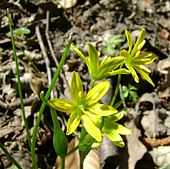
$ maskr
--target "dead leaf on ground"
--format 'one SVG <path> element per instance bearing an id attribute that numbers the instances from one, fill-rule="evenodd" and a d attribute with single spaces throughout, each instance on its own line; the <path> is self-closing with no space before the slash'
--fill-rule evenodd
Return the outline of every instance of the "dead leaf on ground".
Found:
<path id="1" fill-rule="evenodd" d="M 92 149 L 88 154 L 85 159 L 83 164 L 83 168 L 86 169 L 100 169 L 100 160 L 98 150 L 94 149 Z M 79 169 L 80 167 L 80 159 L 78 150 L 76 151 L 75 152 L 70 154 L 71 155 L 66 156 L 65 163 L 65 169 Z M 74 149 L 77 143 L 76 142 L 74 138 L 69 144 L 68 147 L 68 152 L 69 152 Z M 55 169 L 60 169 L 61 167 L 61 159 L 58 157 L 57 156 L 55 167 Z"/>

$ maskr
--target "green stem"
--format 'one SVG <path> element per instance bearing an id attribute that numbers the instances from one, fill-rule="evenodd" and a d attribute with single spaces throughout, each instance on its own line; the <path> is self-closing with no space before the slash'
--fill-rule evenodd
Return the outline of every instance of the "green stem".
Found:
<path id="1" fill-rule="evenodd" d="M 118 77 L 116 87 L 114 94 L 114 96 L 113 96 L 111 101 L 110 104 L 112 106 L 113 106 L 117 97 L 119 89 L 119 87 L 121 79 L 121 75 L 119 73 Z"/>
<path id="2" fill-rule="evenodd" d="M 84 153 L 80 152 L 80 169 L 83 169 L 83 165 L 84 161 L 86 155 Z"/>
<path id="3" fill-rule="evenodd" d="M 121 98 L 123 106 L 125 107 L 123 108 L 127 108 L 124 97 L 122 91 L 122 87 L 123 86 L 119 85 L 120 98 Z"/>
<path id="4" fill-rule="evenodd" d="M 37 169 L 38 168 L 37 163 L 37 161 L 35 151 L 36 138 L 37 136 L 39 126 L 41 119 L 41 117 L 45 109 L 46 105 L 51 93 L 53 88 L 55 87 L 56 83 L 56 82 L 58 79 L 60 73 L 67 57 L 69 55 L 70 47 L 71 42 L 69 42 L 63 52 L 63 54 L 59 64 L 57 68 L 55 74 L 54 72 L 54 76 L 48 89 L 41 105 L 38 116 L 36 120 L 35 126 L 33 131 L 32 142 L 31 149 L 32 163 L 32 167 L 33 169 Z"/>
<path id="5" fill-rule="evenodd" d="M 9 161 L 11 161 L 18 169 L 22 169 L 22 168 L 18 162 L 12 157 L 6 149 L 3 144 L 0 143 L 0 147 L 3 151 L 7 157 Z"/>
<path id="6" fill-rule="evenodd" d="M 62 157 L 61 160 L 61 169 L 65 169 L 65 157 Z"/>
<path id="7" fill-rule="evenodd" d="M 24 122 L 27 135 L 27 137 L 29 148 L 31 147 L 31 138 L 28 125 L 28 122 L 26 118 L 25 112 L 23 99 L 22 92 L 22 88 L 20 78 L 19 63 L 18 58 L 16 52 L 16 48 L 14 36 L 13 31 L 13 24 L 11 15 L 8 11 L 9 29 L 10 27 L 11 39 L 13 52 L 13 56 L 15 61 L 16 67 L 16 73 L 17 83 L 18 81 L 17 85 L 20 99 L 21 103 L 22 119 L 23 117 Z"/>

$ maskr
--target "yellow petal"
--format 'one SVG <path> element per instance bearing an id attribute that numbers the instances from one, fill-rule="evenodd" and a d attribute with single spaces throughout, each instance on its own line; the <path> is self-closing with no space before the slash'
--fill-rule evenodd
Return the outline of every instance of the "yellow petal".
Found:
<path id="1" fill-rule="evenodd" d="M 150 83 L 152 86 L 155 86 L 152 80 L 149 76 L 149 73 L 144 71 L 145 70 L 140 70 L 139 72 L 143 79 Z"/>
<path id="2" fill-rule="evenodd" d="M 91 114 L 95 114 L 99 116 L 108 116 L 113 114 L 117 112 L 118 111 L 111 106 L 97 103 L 98 104 L 96 104 L 88 109 L 91 113 Z"/>
<path id="3" fill-rule="evenodd" d="M 77 128 L 80 122 L 80 118 L 81 119 L 79 115 L 78 115 L 74 112 L 73 112 L 70 117 L 67 124 L 67 135 L 69 135 L 73 133 L 73 131 L 74 133 Z"/>
<path id="4" fill-rule="evenodd" d="M 73 72 L 72 74 L 71 83 L 71 87 L 70 88 L 71 92 L 71 96 L 73 100 L 77 101 L 79 99 L 83 96 L 83 88 L 81 80 L 79 74 L 77 72 Z"/>
<path id="5" fill-rule="evenodd" d="M 96 72 L 98 65 L 98 61 L 99 53 L 96 49 L 92 44 L 88 44 L 88 52 L 90 61 L 89 64 L 90 68 L 92 72 L 92 73 L 96 73 Z"/>
<path id="6" fill-rule="evenodd" d="M 135 81 L 135 82 L 139 83 L 139 79 L 137 74 L 134 68 L 130 65 L 126 63 L 125 64 L 126 66 L 129 70 L 133 77 Z"/>
<path id="7" fill-rule="evenodd" d="M 94 86 L 87 94 L 86 99 L 88 103 L 88 105 L 92 105 L 97 102 L 105 95 L 108 90 L 110 86 L 110 85 L 109 81 L 105 81 L 101 82 Z"/>
<path id="8" fill-rule="evenodd" d="M 82 117 L 83 125 L 88 133 L 96 140 L 99 142 L 101 142 L 102 138 L 101 131 L 96 126 L 90 119 L 87 115 L 83 115 Z"/>
<path id="9" fill-rule="evenodd" d="M 125 29 L 125 34 L 128 42 L 128 46 L 129 48 L 128 53 L 130 53 L 132 49 L 133 41 L 132 42 L 132 37 L 131 33 L 126 30 Z"/>
<path id="10" fill-rule="evenodd" d="M 65 99 L 61 99 L 56 98 L 49 100 L 48 103 L 51 107 L 59 111 L 64 112 L 71 112 L 72 110 L 72 103 L 69 101 Z"/>
<path id="11" fill-rule="evenodd" d="M 77 56 L 78 54 L 84 63 L 86 59 L 85 55 L 80 51 L 82 50 L 80 50 L 73 44 L 71 44 L 71 50 L 75 52 L 76 54 L 77 52 Z"/>
<path id="12" fill-rule="evenodd" d="M 131 130 L 127 128 L 120 124 L 118 124 L 114 122 L 113 123 L 112 125 L 113 127 L 116 131 L 118 133 L 123 135 L 127 135 L 131 134 Z"/>

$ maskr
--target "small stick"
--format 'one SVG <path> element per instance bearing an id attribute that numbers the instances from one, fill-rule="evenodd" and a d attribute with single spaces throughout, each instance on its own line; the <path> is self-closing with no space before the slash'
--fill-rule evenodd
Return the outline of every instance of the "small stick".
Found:
<path id="1" fill-rule="evenodd" d="M 58 65 L 58 62 L 55 56 L 55 54 L 50 40 L 49 35 L 49 25 L 50 13 L 47 9 L 46 16 L 46 29 L 45 33 L 48 45 L 48 46 L 50 50 L 51 55 L 56 65 Z"/>
<path id="2" fill-rule="evenodd" d="M 46 67 L 48 78 L 48 84 L 52 83 L 51 82 L 51 77 L 50 64 L 47 54 L 45 46 L 43 42 L 39 27 L 38 24 L 35 29 L 36 31 L 37 38 L 39 42 L 40 47 L 45 61 Z"/>
<path id="3" fill-rule="evenodd" d="M 58 65 L 58 61 L 57 60 L 52 46 L 49 35 L 49 28 L 50 16 L 50 12 L 51 11 L 47 10 L 46 15 L 46 28 L 45 33 L 48 45 L 51 55 L 56 65 Z M 69 88 L 69 84 L 67 78 L 66 80 L 66 75 L 63 69 L 62 71 L 64 76 L 63 77 L 64 80 L 68 88 Z"/>

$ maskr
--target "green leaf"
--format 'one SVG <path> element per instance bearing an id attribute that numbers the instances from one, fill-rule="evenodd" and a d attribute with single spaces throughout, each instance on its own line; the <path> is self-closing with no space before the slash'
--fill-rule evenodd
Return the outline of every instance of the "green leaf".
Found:
<path id="1" fill-rule="evenodd" d="M 127 87 L 128 86 L 122 86 L 122 93 L 124 98 L 127 98 L 129 95 L 129 91 Z"/>
<path id="2" fill-rule="evenodd" d="M 54 130 L 53 139 L 53 146 L 56 153 L 58 155 L 63 158 L 67 153 L 67 149 L 68 141 L 66 136 L 64 132 L 59 128 L 58 128 Z"/>
<path id="3" fill-rule="evenodd" d="M 81 130 L 79 142 L 79 151 L 86 153 L 84 154 L 88 154 L 88 153 L 91 149 L 92 146 L 95 141 L 95 139 L 87 133 L 87 132 L 83 127 Z"/>
<path id="4" fill-rule="evenodd" d="M 16 28 L 13 33 L 14 33 L 14 36 L 17 37 L 23 36 L 31 33 L 31 32 L 28 28 L 24 27 L 20 27 L 22 28 Z M 9 32 L 8 34 L 6 35 L 10 37 L 11 36 Z"/>
<path id="5" fill-rule="evenodd" d="M 49 106 L 50 106 L 55 109 L 62 112 L 71 112 L 73 107 L 72 108 L 72 103 L 69 101 L 65 99 L 61 99 L 55 98 L 48 101 Z"/>
<path id="6" fill-rule="evenodd" d="M 108 116 L 113 114 L 117 112 L 118 111 L 111 106 L 103 104 L 98 103 L 93 106 L 89 108 L 89 110 L 90 112 L 99 116 Z"/>
<path id="7" fill-rule="evenodd" d="M 73 131 L 74 133 L 80 123 L 81 117 L 78 113 L 72 112 L 69 119 L 67 123 L 67 135 L 69 135 L 73 133 Z"/>
<path id="8" fill-rule="evenodd" d="M 82 115 L 83 126 L 84 126 L 86 130 L 96 141 L 101 142 L 102 138 L 101 132 L 89 118 L 87 115 Z"/>
<path id="9" fill-rule="evenodd" d="M 136 103 L 139 97 L 137 94 L 137 92 L 132 90 L 132 91 L 129 92 L 129 96 L 130 100 L 131 100 Z"/>
<path id="10" fill-rule="evenodd" d="M 75 101 L 79 101 L 77 100 L 80 99 L 82 96 L 83 98 L 83 87 L 79 74 L 75 72 L 73 72 L 72 75 L 71 82 L 71 86 L 70 87 L 72 99 Z"/>
<path id="11" fill-rule="evenodd" d="M 119 46 L 124 40 L 122 36 L 120 35 L 115 35 L 111 37 L 105 42 L 103 50 L 105 54 L 109 55 L 113 55 L 114 53 L 115 48 Z"/>
<path id="12" fill-rule="evenodd" d="M 97 84 L 88 92 L 86 96 L 86 101 L 87 99 L 88 103 L 89 106 L 94 104 L 95 103 L 96 103 L 105 95 L 108 90 L 110 86 L 110 85 L 109 81 L 104 81 L 102 82 L 101 82 Z"/>

